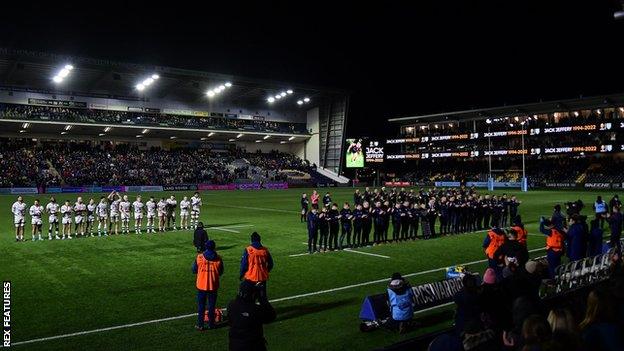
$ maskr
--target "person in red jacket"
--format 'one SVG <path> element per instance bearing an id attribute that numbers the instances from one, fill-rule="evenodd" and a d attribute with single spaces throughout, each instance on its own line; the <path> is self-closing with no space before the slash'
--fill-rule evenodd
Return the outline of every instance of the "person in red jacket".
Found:
<path id="1" fill-rule="evenodd" d="M 268 299 L 266 291 L 266 283 L 269 277 L 269 274 L 273 267 L 273 259 L 268 249 L 261 244 L 261 236 L 256 232 L 251 233 L 251 244 L 243 251 L 243 255 L 241 260 L 240 275 L 240 279 L 246 281 L 256 288 L 258 295 L 258 299 L 260 303 L 268 303 Z"/>
<path id="2" fill-rule="evenodd" d="M 206 300 L 208 300 L 208 309 L 209 323 L 207 329 L 214 329 L 215 309 L 217 297 L 217 293 L 219 286 L 219 280 L 224 271 L 224 266 L 221 258 L 215 251 L 216 245 L 213 240 L 206 241 L 206 250 L 202 253 L 198 253 L 192 268 L 193 273 L 197 275 L 196 280 L 198 311 L 197 323 L 195 328 L 201 331 L 206 329 L 204 326 L 204 318 L 206 310 Z"/>

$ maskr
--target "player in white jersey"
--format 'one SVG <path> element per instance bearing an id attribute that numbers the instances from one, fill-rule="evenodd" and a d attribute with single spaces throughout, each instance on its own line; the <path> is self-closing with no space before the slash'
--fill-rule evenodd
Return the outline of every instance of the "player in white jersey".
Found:
<path id="1" fill-rule="evenodd" d="M 83 202 L 82 197 L 78 197 L 76 202 L 74 205 L 73 210 L 75 215 L 74 220 L 74 231 L 77 237 L 79 234 L 84 237 L 85 233 L 86 217 L 86 204 Z"/>
<path id="2" fill-rule="evenodd" d="M 156 209 L 157 205 L 155 201 L 153 196 L 150 196 L 150 199 L 146 202 L 145 206 L 146 206 L 147 229 L 147 233 L 155 233 L 154 224 L 154 220 L 156 216 Z"/>
<path id="3" fill-rule="evenodd" d="M 102 235 L 107 236 L 107 230 L 108 206 L 107 199 L 103 196 L 102 196 L 96 208 L 97 215 L 98 221 L 98 237 Z"/>
<path id="4" fill-rule="evenodd" d="M 94 199 L 90 198 L 89 202 L 86 207 L 87 209 L 87 215 L 85 227 L 85 233 L 90 236 L 93 237 L 93 230 L 95 218 L 95 212 L 97 208 L 97 206 Z"/>
<path id="5" fill-rule="evenodd" d="M 42 240 L 41 236 L 42 226 L 42 215 L 45 209 L 40 204 L 39 200 L 37 198 L 29 209 L 29 213 L 31 217 L 32 233 L 32 240 L 35 241 L 36 236 L 40 240 Z"/>
<path id="6" fill-rule="evenodd" d="M 177 200 L 175 199 L 175 195 L 171 195 L 169 199 L 167 199 L 167 228 L 172 228 L 173 230 L 177 230 L 175 223 L 175 210 L 177 206 Z"/>
<path id="7" fill-rule="evenodd" d="M 184 196 L 182 200 L 180 202 L 180 221 L 181 229 L 187 230 L 188 228 L 188 224 L 190 212 L 190 201 L 188 201 L 188 197 Z"/>
<path id="8" fill-rule="evenodd" d="M 158 219 L 159 220 L 158 225 L 158 229 L 161 233 L 165 231 L 165 223 L 167 215 L 167 204 L 166 200 L 163 196 L 160 201 L 157 203 Z"/>
<path id="9" fill-rule="evenodd" d="M 199 195 L 199 192 L 195 192 L 190 201 L 191 201 L 191 214 L 190 212 L 191 227 L 193 230 L 197 228 L 197 225 L 199 221 L 200 209 L 202 205 L 202 201 Z"/>
<path id="10" fill-rule="evenodd" d="M 110 216 L 109 231 L 112 235 L 113 233 L 117 236 L 119 227 L 118 228 L 119 216 L 120 216 L 119 211 L 119 206 L 121 199 L 119 195 L 116 191 L 112 191 L 108 196 L 108 199 L 110 203 Z"/>
<path id="11" fill-rule="evenodd" d="M 63 241 L 67 237 L 68 239 L 72 239 L 71 235 L 71 231 L 72 215 L 73 209 L 71 205 L 69 200 L 66 200 L 63 206 L 61 206 L 60 211 L 62 217 L 61 238 Z"/>
<path id="12" fill-rule="evenodd" d="M 24 229 L 25 215 L 26 205 L 23 201 L 22 196 L 18 196 L 17 201 L 13 203 L 12 208 L 12 212 L 14 216 L 15 233 L 16 237 L 16 241 L 24 241 Z"/>
<path id="13" fill-rule="evenodd" d="M 59 222 L 58 213 L 60 209 L 60 205 L 56 201 L 54 197 L 50 197 L 50 202 L 46 206 L 46 211 L 49 215 L 49 224 L 48 239 L 52 241 L 52 234 L 53 228 L 55 231 L 55 239 L 60 239 L 59 234 Z"/>
<path id="14" fill-rule="evenodd" d="M 131 204 L 128 199 L 128 195 L 123 195 L 122 201 L 119 204 L 119 209 L 121 221 L 121 226 L 122 234 L 129 234 L 130 211 Z"/>
<path id="15" fill-rule="evenodd" d="M 133 203 L 132 205 L 134 210 L 135 226 L 135 233 L 137 234 L 141 234 L 142 222 L 143 216 L 144 204 L 141 200 L 141 196 L 139 194 L 136 199 Z"/>

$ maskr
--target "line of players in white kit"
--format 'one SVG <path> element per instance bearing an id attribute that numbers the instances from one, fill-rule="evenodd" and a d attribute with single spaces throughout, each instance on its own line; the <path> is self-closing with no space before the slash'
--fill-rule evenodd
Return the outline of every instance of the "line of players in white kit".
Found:
<path id="1" fill-rule="evenodd" d="M 147 202 L 142 202 L 141 195 L 137 195 L 135 201 L 131 203 L 127 194 L 122 195 L 114 191 L 107 196 L 102 196 L 98 203 L 92 197 L 86 204 L 80 196 L 73 205 L 67 199 L 61 206 L 53 196 L 44 208 L 37 199 L 29 208 L 28 213 L 31 218 L 32 232 L 32 241 L 41 240 L 44 213 L 48 215 L 48 239 L 72 239 L 72 233 L 76 236 L 94 236 L 96 232 L 95 222 L 97 221 L 97 236 L 105 235 L 130 234 L 131 208 L 134 216 L 134 232 L 141 235 L 143 226 L 143 217 L 147 218 L 145 228 L 147 233 L 163 232 L 170 229 L 177 230 L 176 223 L 176 210 L 178 202 L 173 194 L 168 198 L 162 197 L 157 203 L 152 195 Z M 198 223 L 202 202 L 199 192 L 195 192 L 190 201 L 186 195 L 179 203 L 180 211 L 180 230 L 195 229 Z M 18 196 L 17 201 L 13 203 L 12 208 L 14 219 L 16 241 L 24 241 L 24 234 L 27 204 L 23 200 L 22 196 Z"/>

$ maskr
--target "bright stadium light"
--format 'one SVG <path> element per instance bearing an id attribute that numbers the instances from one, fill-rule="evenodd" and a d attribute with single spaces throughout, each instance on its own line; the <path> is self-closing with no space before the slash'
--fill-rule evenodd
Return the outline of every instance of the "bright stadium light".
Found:
<path id="1" fill-rule="evenodd" d="M 286 141 L 280 141 L 280 144 L 285 144 L 288 142 Z"/>
<path id="2" fill-rule="evenodd" d="M 578 117 L 579 116 L 579 112 L 577 111 L 575 111 L 574 114 L 575 117 Z"/>
<path id="3" fill-rule="evenodd" d="M 70 131 L 68 130 L 72 129 L 72 125 L 66 125 L 64 128 L 65 131 Z"/>
<path id="4" fill-rule="evenodd" d="M 227 82 L 223 85 L 228 88 L 232 86 L 232 83 L 231 82 Z"/>
<path id="5" fill-rule="evenodd" d="M 216 96 L 215 95 L 216 93 L 212 90 L 211 90 L 207 92 L 207 96 L 210 97 Z"/>
<path id="6" fill-rule="evenodd" d="M 178 138 L 175 136 L 171 136 L 170 139 L 173 139 L 171 140 L 176 139 Z"/>
<path id="7" fill-rule="evenodd" d="M 269 97 L 268 99 L 267 97 L 267 102 L 272 103 L 276 100 L 275 99 L 274 97 Z"/>
<path id="8" fill-rule="evenodd" d="M 149 132 L 149 129 L 143 129 L 142 132 L 142 134 L 145 134 Z"/>
<path id="9" fill-rule="evenodd" d="M 64 131 L 59 134 L 63 135 L 66 135 L 67 133 L 67 131 Z"/>
<path id="10" fill-rule="evenodd" d="M 206 93 L 210 98 L 214 97 L 222 92 L 228 88 L 232 87 L 232 83 L 228 82 L 225 83 L 220 85 L 212 89 L 208 90 L 208 92 Z"/>
<path id="11" fill-rule="evenodd" d="M 260 143 L 263 141 L 261 140 L 255 140 L 255 143 Z"/>
<path id="12" fill-rule="evenodd" d="M 281 99 L 282 97 L 282 96 L 278 94 L 279 95 L 275 95 L 275 99 Z"/>
<path id="13" fill-rule="evenodd" d="M 487 124 L 491 124 L 492 122 L 492 120 L 488 118 L 487 120 L 486 118 L 486 122 Z"/>
<path id="14" fill-rule="evenodd" d="M 265 140 L 270 138 L 270 135 L 267 135 L 262 138 Z"/>
<path id="15" fill-rule="evenodd" d="M 244 134 L 241 133 L 236 136 L 237 139 L 242 137 Z"/>
<path id="16" fill-rule="evenodd" d="M 157 80 L 160 78 L 158 74 L 152 74 L 152 75 L 145 79 L 139 83 L 135 85 L 135 87 L 138 91 L 142 91 L 146 89 L 147 87 L 151 85 Z"/>
<path id="17" fill-rule="evenodd" d="M 232 138 L 231 138 L 227 140 L 230 142 L 234 142 L 236 140 Z"/>
<path id="18" fill-rule="evenodd" d="M 143 138 L 143 135 L 139 135 L 141 134 L 134 136 L 137 138 Z"/>
<path id="19" fill-rule="evenodd" d="M 20 133 L 25 133 L 26 131 L 27 130 L 23 129 L 18 132 Z"/>
<path id="20" fill-rule="evenodd" d="M 98 136 L 100 137 L 105 136 L 105 133 L 99 133 Z"/>
<path id="21" fill-rule="evenodd" d="M 26 122 L 27 123 L 23 123 L 22 126 L 23 129 L 27 129 L 30 125 L 30 123 Z"/>
<path id="22" fill-rule="evenodd" d="M 292 136 L 287 139 L 290 141 L 291 141 L 295 139 L 295 136 Z"/>
<path id="23" fill-rule="evenodd" d="M 208 135 L 208 137 L 210 137 L 216 134 L 214 133 L 216 132 L 210 132 Z"/>
<path id="24" fill-rule="evenodd" d="M 104 130 L 105 133 L 109 132 L 112 128 L 113 127 L 105 127 Z"/>
<path id="25" fill-rule="evenodd" d="M 284 97 L 288 94 L 285 92 L 281 92 L 280 95 L 282 97 Z"/>
<path id="26" fill-rule="evenodd" d="M 297 103 L 298 105 L 302 105 L 304 102 L 302 100 L 298 100 Z"/>
<path id="27" fill-rule="evenodd" d="M 293 95 L 294 91 L 290 89 L 289 89 L 285 92 L 287 92 L 287 94 L 291 95 L 292 93 Z"/>
<path id="28" fill-rule="evenodd" d="M 74 68 L 74 66 L 70 64 L 66 64 L 63 68 L 59 70 L 55 76 L 51 79 L 56 83 L 61 83 L 70 73 Z"/>
<path id="29" fill-rule="evenodd" d="M 302 100 L 306 103 L 310 102 L 310 98 L 306 97 Z"/>
<path id="30" fill-rule="evenodd" d="M 201 137 L 200 140 L 203 141 L 207 140 L 207 138 L 205 137 Z"/>

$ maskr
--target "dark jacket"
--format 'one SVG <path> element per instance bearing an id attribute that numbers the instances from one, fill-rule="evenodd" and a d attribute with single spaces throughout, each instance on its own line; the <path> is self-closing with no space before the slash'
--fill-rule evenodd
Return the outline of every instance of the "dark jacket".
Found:
<path id="1" fill-rule="evenodd" d="M 227 308 L 229 319 L 229 351 L 257 351 L 266 350 L 266 343 L 263 333 L 263 324 L 269 323 L 275 320 L 276 314 L 272 306 L 269 304 L 256 305 L 253 301 L 247 301 L 239 297 L 229 303 Z"/>
<path id="2" fill-rule="evenodd" d="M 204 252 L 206 243 L 209 239 L 206 230 L 202 227 L 203 228 L 199 228 L 195 229 L 194 234 L 193 245 L 197 248 L 198 252 L 203 250 Z"/>

